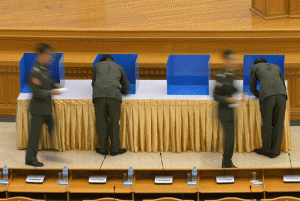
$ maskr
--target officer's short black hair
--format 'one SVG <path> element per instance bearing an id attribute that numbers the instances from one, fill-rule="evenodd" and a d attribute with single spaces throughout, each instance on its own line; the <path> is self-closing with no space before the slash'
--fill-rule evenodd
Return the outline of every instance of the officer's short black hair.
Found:
<path id="1" fill-rule="evenodd" d="M 43 43 L 39 43 L 36 47 L 36 52 L 40 54 L 46 53 L 44 52 L 51 50 L 49 51 L 53 51 L 53 47 L 50 46 L 50 45 Z"/>
<path id="2" fill-rule="evenodd" d="M 113 57 L 110 55 L 103 55 L 102 57 L 101 55 L 100 62 L 109 60 L 114 61 Z"/>
<path id="3" fill-rule="evenodd" d="M 222 53 L 223 59 L 227 59 L 230 55 L 234 54 L 234 51 L 230 50 L 223 50 Z"/>
<path id="4" fill-rule="evenodd" d="M 254 64 L 263 63 L 267 63 L 267 60 L 264 58 L 259 58 L 255 60 L 254 63 Z"/>

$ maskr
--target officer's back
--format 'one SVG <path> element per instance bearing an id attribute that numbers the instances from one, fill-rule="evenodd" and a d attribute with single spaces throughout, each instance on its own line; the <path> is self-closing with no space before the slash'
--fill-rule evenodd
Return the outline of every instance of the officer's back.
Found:
<path id="1" fill-rule="evenodd" d="M 113 98 L 122 101 L 122 94 L 128 93 L 131 89 L 126 73 L 125 74 L 124 68 L 110 60 L 107 60 L 96 63 L 93 74 L 93 79 L 92 83 L 93 89 L 93 99 L 98 98 L 104 97 L 109 98 Z"/>
<path id="2" fill-rule="evenodd" d="M 269 96 L 271 96 L 277 94 L 287 95 L 283 75 L 282 75 L 280 67 L 274 64 L 266 63 L 260 63 L 253 65 L 251 68 L 251 74 L 252 74 L 250 82 L 250 90 L 255 96 L 259 97 L 260 101 Z M 256 89 L 256 84 L 255 79 L 259 81 L 260 82 L 260 86 L 259 93 Z"/>

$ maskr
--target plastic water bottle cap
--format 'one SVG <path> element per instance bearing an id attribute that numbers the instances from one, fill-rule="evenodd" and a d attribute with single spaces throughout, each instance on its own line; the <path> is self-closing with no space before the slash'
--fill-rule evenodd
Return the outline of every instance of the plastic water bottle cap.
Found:
<path id="1" fill-rule="evenodd" d="M 64 168 L 67 168 L 66 164 L 65 166 L 64 164 Z"/>
<path id="2" fill-rule="evenodd" d="M 132 166 L 128 167 L 131 168 L 132 168 Z"/>
<path id="3" fill-rule="evenodd" d="M 195 168 L 196 168 L 196 166 L 192 166 Z"/>

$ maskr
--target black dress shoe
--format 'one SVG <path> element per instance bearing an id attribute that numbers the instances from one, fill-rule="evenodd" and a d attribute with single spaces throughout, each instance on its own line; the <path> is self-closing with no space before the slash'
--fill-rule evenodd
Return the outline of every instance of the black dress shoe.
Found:
<path id="1" fill-rule="evenodd" d="M 280 155 L 280 153 L 276 154 L 269 154 L 269 158 L 274 158 Z"/>
<path id="2" fill-rule="evenodd" d="M 25 164 L 31 166 L 37 167 L 41 167 L 45 165 L 44 164 L 40 162 L 36 161 L 34 162 L 30 162 L 26 161 Z"/>
<path id="3" fill-rule="evenodd" d="M 255 149 L 254 152 L 260 155 L 266 156 L 269 157 L 269 153 L 261 149 Z"/>
<path id="4" fill-rule="evenodd" d="M 107 156 L 108 155 L 108 151 L 104 152 L 99 149 L 101 148 L 96 148 L 96 152 L 102 155 Z"/>
<path id="5" fill-rule="evenodd" d="M 125 149 L 119 149 L 119 151 L 115 152 L 111 152 L 110 155 L 113 156 L 119 155 L 124 153 L 128 151 L 124 148 Z"/>
<path id="6" fill-rule="evenodd" d="M 222 168 L 238 168 L 232 164 L 233 165 L 228 166 L 222 165 Z"/>

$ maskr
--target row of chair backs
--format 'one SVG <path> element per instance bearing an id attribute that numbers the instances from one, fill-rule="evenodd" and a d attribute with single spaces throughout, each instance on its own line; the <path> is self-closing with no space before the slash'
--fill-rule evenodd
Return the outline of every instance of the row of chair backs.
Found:
<path id="1" fill-rule="evenodd" d="M 10 197 L 12 198 L 0 199 L 0 201 L 46 201 L 44 200 L 35 199 L 24 197 Z"/>
<path id="2" fill-rule="evenodd" d="M 263 199 L 260 201 L 300 201 L 300 198 L 285 196 L 287 197 L 281 197 L 270 199 Z M 23 197 L 11 197 L 13 198 L 0 199 L 0 201 L 44 201 L 46 200 L 41 200 Z M 193 201 L 191 200 L 185 200 L 169 197 L 164 197 L 166 198 L 150 199 L 146 199 L 142 201 Z M 253 201 L 249 199 L 244 199 L 232 197 L 227 197 L 229 198 L 224 198 L 216 200 L 208 200 L 211 201 Z M 123 200 L 112 198 L 101 198 L 93 201 L 129 201 L 127 200 Z M 82 200 L 85 201 L 91 201 L 89 200 Z"/>
<path id="3" fill-rule="evenodd" d="M 281 197 L 270 199 L 261 199 L 261 201 L 300 201 L 300 198 L 285 196 L 287 197 Z M 232 197 L 227 197 L 229 198 L 224 198 L 216 200 L 208 200 L 211 201 L 253 201 L 249 199 L 244 199 Z"/>

